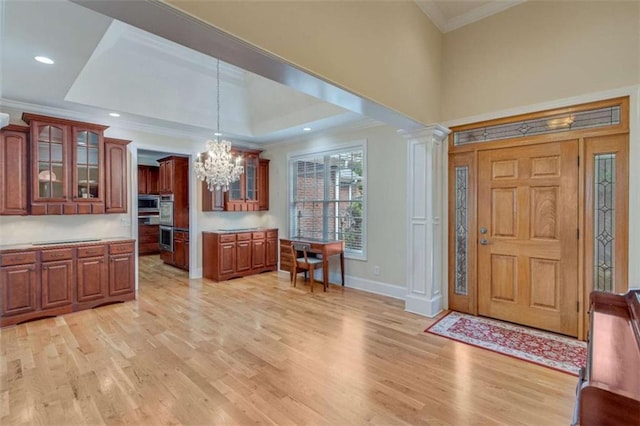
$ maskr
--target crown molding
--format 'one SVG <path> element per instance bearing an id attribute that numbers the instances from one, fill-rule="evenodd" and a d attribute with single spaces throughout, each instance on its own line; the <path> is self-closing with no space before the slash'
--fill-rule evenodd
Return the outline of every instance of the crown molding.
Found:
<path id="1" fill-rule="evenodd" d="M 442 13 L 436 2 L 429 0 L 415 0 L 421 10 L 426 14 L 442 33 L 446 33 L 483 19 L 517 5 L 525 2 L 527 0 L 496 0 L 484 5 L 472 9 L 463 14 L 457 16 L 447 20 Z"/>

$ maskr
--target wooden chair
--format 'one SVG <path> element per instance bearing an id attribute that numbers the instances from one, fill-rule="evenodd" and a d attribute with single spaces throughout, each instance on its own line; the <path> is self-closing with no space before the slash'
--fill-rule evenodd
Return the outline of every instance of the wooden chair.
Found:
<path id="1" fill-rule="evenodd" d="M 310 276 L 311 293 L 313 292 L 314 282 L 315 282 L 314 275 L 314 271 L 318 268 L 322 268 L 322 259 L 318 259 L 314 257 L 308 257 L 308 253 L 310 250 L 310 244 L 292 242 L 291 247 L 291 254 L 293 261 L 293 286 L 296 287 L 297 279 L 297 274 L 300 272 L 305 272 L 305 280 L 308 272 Z M 323 292 L 327 290 L 323 279 Z M 299 257 L 299 252 L 302 252 L 303 257 Z"/>

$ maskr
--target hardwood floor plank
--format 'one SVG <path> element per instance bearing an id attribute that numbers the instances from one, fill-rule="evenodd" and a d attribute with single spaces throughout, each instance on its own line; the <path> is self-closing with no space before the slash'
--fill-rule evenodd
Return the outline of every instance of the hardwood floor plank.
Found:
<path id="1" fill-rule="evenodd" d="M 287 273 L 268 273 L 220 283 L 188 279 L 185 272 L 162 264 L 154 255 L 140 258 L 140 282 L 137 300 L 0 329 L 0 424 L 142 424 L 211 424 L 324 425 L 363 424 L 382 425 L 569 424 L 572 414 L 576 377 L 423 332 L 435 320 L 404 312 L 404 302 L 334 285 L 326 292 L 309 293 L 308 284 L 292 288 Z"/>

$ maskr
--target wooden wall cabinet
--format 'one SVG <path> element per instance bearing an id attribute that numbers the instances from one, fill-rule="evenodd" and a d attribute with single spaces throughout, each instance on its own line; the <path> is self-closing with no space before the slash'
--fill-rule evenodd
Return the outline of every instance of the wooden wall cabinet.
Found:
<path id="1" fill-rule="evenodd" d="M 173 194 L 173 215 L 174 223 L 174 228 L 189 229 L 189 160 L 187 157 L 171 156 L 157 160 L 160 164 L 159 173 L 159 190 L 160 194 Z"/>
<path id="2" fill-rule="evenodd" d="M 91 308 L 104 304 L 135 299 L 134 256 L 134 241 L 130 240 L 120 241 L 108 243 L 60 245 L 14 252 L 10 251 L 0 252 L 0 293 L 2 297 L 0 305 L 0 326 L 13 325 L 24 321 Z M 110 265 L 107 269 L 107 252 L 109 257 Z"/>
<path id="3" fill-rule="evenodd" d="M 127 184 L 126 166 L 127 162 L 126 144 L 130 141 L 104 138 L 103 133 L 108 126 L 25 113 L 21 117 L 30 127 L 11 125 L 3 128 L 0 135 L 0 215 L 51 215 L 121 213 L 126 212 Z"/>
<path id="4" fill-rule="evenodd" d="M 229 191 L 223 192 L 220 190 L 210 191 L 205 183 L 202 184 L 202 211 L 248 211 L 269 210 L 269 160 L 259 158 L 260 151 L 246 151 L 232 150 L 235 156 L 241 155 L 244 171 L 239 180 L 230 185 Z"/>
<path id="5" fill-rule="evenodd" d="M 105 182 L 106 191 L 105 206 L 106 213 L 126 213 L 127 211 L 127 157 L 127 145 L 132 141 L 112 138 L 104 138 L 105 156 L 105 164 L 107 172 Z"/>
<path id="6" fill-rule="evenodd" d="M 143 165 L 139 165 L 137 169 L 138 175 L 138 195 L 155 195 L 159 194 L 159 167 Z"/>
<path id="7" fill-rule="evenodd" d="M 277 251 L 278 229 L 262 229 L 251 232 L 242 231 L 236 232 L 203 232 L 203 277 L 217 281 L 222 281 L 232 278 L 246 276 L 268 271 L 275 271 L 277 264 Z"/>
<path id="8" fill-rule="evenodd" d="M 25 126 L 10 125 L 4 128 L 0 132 L 0 215 L 26 215 L 28 206 L 27 194 L 29 165 L 28 160 L 28 136 L 29 128 Z"/>

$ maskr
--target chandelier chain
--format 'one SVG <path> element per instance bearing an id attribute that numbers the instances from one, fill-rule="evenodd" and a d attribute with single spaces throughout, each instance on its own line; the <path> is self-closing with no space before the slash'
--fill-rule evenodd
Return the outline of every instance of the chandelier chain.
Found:
<path id="1" fill-rule="evenodd" d="M 215 140 L 206 140 L 206 150 L 204 154 L 204 159 L 201 158 L 202 153 L 199 153 L 194 165 L 194 169 L 197 178 L 207 183 L 208 189 L 212 192 L 216 190 L 228 191 L 230 184 L 239 180 L 244 171 L 241 161 L 241 157 L 234 157 L 231 153 L 231 142 L 219 139 L 221 135 L 220 122 L 220 61 L 217 59 L 216 68 L 216 86 L 217 116 Z"/>

